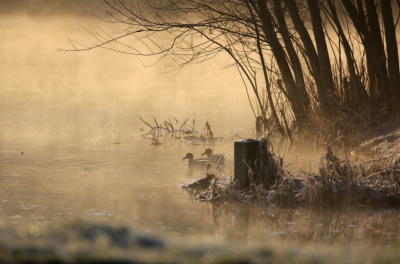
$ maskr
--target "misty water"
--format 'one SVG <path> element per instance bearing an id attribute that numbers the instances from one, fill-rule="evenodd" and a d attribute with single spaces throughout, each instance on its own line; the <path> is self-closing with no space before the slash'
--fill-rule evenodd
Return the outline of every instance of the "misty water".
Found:
<path id="1" fill-rule="evenodd" d="M 103 50 L 64 53 L 57 52 L 57 48 L 71 48 L 68 38 L 89 44 L 95 41 L 80 25 L 96 31 L 96 25 L 107 30 L 109 26 L 90 16 L 32 16 L 28 14 L 13 14 L 0 17 L 1 88 L 0 125 L 0 220 L 18 225 L 28 224 L 42 226 L 73 219 L 127 224 L 141 231 L 164 235 L 190 236 L 228 236 L 233 232 L 274 236 L 290 242 L 314 241 L 322 244 L 371 242 L 391 245 L 397 242 L 399 213 L 392 210 L 369 210 L 363 208 L 341 211 L 323 210 L 317 211 L 306 208 L 294 210 L 269 207 L 230 206 L 217 208 L 207 203 L 196 203 L 178 185 L 182 182 L 189 182 L 204 176 L 205 171 L 198 168 L 191 173 L 182 158 L 189 152 L 198 157 L 207 146 L 165 138 L 161 139 L 163 145 L 153 146 L 141 136 L 149 130 L 138 117 L 154 124 L 153 117 L 160 121 L 174 117 L 181 121 L 195 119 L 195 126 L 199 133 L 208 119 L 215 136 L 224 138 L 214 146 L 214 152 L 225 154 L 225 177 L 230 177 L 233 163 L 233 139 L 235 135 L 245 138 L 255 138 L 254 119 L 243 84 L 235 68 L 221 70 L 225 63 L 216 61 L 186 68 L 178 73 L 168 73 L 168 61 L 162 61 L 154 66 L 146 68 L 152 61 Z M 308 170 L 310 165 L 315 169 L 322 151 L 310 146 L 294 147 L 285 157 L 285 163 L 293 163 L 289 168 L 293 170 L 300 166 Z"/>

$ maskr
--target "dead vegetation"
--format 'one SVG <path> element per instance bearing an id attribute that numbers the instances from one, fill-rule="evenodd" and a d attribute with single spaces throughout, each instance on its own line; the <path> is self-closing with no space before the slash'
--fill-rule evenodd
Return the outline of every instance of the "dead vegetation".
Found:
<path id="1" fill-rule="evenodd" d="M 186 144 L 197 145 L 201 143 L 205 144 L 214 145 L 217 143 L 215 142 L 223 143 L 226 139 L 223 137 L 215 137 L 210 125 L 207 120 L 204 124 L 204 129 L 196 129 L 195 126 L 196 121 L 194 118 L 190 125 L 188 118 L 183 122 L 177 121 L 179 120 L 174 117 L 159 123 L 154 117 L 154 125 L 152 125 L 148 122 L 144 120 L 140 117 L 141 121 L 151 129 L 146 133 L 141 135 L 141 138 L 151 140 L 151 145 L 162 145 L 159 139 L 169 137 L 174 140 L 178 140 Z"/>
<path id="2" fill-rule="evenodd" d="M 250 186 L 246 189 L 240 191 L 237 184 L 232 178 L 228 181 L 220 175 L 216 175 L 216 179 L 209 188 L 196 195 L 196 199 L 216 203 L 223 203 L 234 202 L 263 204 L 271 206 L 321 205 L 338 206 L 346 205 L 353 206 L 381 205 L 392 206 L 397 206 L 400 201 L 399 189 L 400 185 L 400 160 L 397 152 L 390 150 L 377 153 L 373 159 L 361 162 L 354 151 L 348 158 L 345 148 L 342 152 L 341 157 L 336 156 L 331 147 L 327 146 L 326 151 L 320 158 L 318 173 L 306 172 L 299 168 L 293 172 L 289 172 L 284 165 L 283 159 L 275 154 L 271 141 L 265 138 L 260 141 L 255 163 L 256 171 L 249 170 L 248 176 L 250 181 Z"/>

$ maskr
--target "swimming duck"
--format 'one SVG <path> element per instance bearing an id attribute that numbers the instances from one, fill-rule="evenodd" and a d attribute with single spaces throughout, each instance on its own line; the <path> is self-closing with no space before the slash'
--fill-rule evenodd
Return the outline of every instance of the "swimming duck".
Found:
<path id="1" fill-rule="evenodd" d="M 207 178 L 204 178 L 194 182 L 194 183 L 188 185 L 189 188 L 191 188 L 199 190 L 206 190 L 210 185 L 213 178 L 213 174 L 208 174 L 207 172 L 206 177 Z"/>
<path id="2" fill-rule="evenodd" d="M 220 165 L 221 164 L 225 161 L 224 155 L 223 157 L 223 154 L 214 154 L 213 156 L 212 151 L 212 149 L 211 148 L 207 148 L 203 154 L 201 156 L 207 155 L 207 160 L 211 159 L 211 163 L 213 163 L 217 164 L 221 157 L 221 161 Z"/>
<path id="3" fill-rule="evenodd" d="M 188 159 L 188 166 L 204 166 L 208 163 L 208 159 L 202 158 L 204 159 L 194 159 L 194 157 L 192 153 L 187 153 L 186 156 L 181 160 Z"/>

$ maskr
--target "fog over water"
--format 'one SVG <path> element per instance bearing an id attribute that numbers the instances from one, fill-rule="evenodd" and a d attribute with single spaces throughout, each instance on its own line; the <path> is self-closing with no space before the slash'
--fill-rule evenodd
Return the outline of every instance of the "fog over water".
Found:
<path id="1" fill-rule="evenodd" d="M 158 223 L 165 222 L 165 226 L 174 225 L 173 229 L 185 230 L 185 223 L 190 222 L 192 227 L 202 222 L 211 223 L 212 219 L 205 212 L 208 206 L 195 204 L 176 186 L 181 182 L 201 177 L 204 171 L 200 171 L 188 177 L 187 165 L 180 159 L 189 151 L 198 157 L 204 150 L 204 146 L 193 146 L 177 141 L 168 141 L 164 146 L 154 147 L 140 137 L 148 130 L 138 117 L 153 122 L 153 116 L 159 120 L 174 117 L 181 121 L 196 118 L 196 128 L 200 130 L 208 119 L 215 135 L 226 137 L 229 141 L 236 133 L 252 135 L 253 117 L 239 77 L 234 70 L 218 70 L 218 63 L 191 66 L 177 74 L 166 73 L 168 62 L 162 62 L 153 67 L 145 68 L 142 63 L 153 62 L 103 50 L 62 54 L 57 48 L 71 48 L 68 38 L 91 44 L 94 40 L 81 26 L 91 29 L 110 28 L 89 13 L 84 16 L 37 14 L 33 15 L 28 12 L 12 12 L 2 15 L 0 29 L 2 40 L 0 49 L 2 68 L 0 74 L 2 103 L 0 107 L 0 144 L 1 218 L 17 223 L 36 222 L 41 224 L 76 217 L 114 221 L 118 219 L 151 229 Z M 232 142 L 216 146 L 215 150 L 226 154 L 229 163 L 232 159 Z"/>
<path id="2" fill-rule="evenodd" d="M 242 82 L 235 68 L 221 69 L 224 62 L 218 61 L 190 66 L 177 73 L 167 73 L 169 62 L 164 61 L 146 68 L 152 61 L 99 49 L 88 52 L 57 52 L 57 48 L 71 48 L 68 38 L 88 45 L 96 42 L 82 26 L 94 31 L 99 27 L 107 31 L 112 28 L 91 14 L 92 5 L 82 6 L 73 1 L 68 12 L 45 1 L 35 1 L 42 4 L 42 10 L 36 6 L 19 8 L 28 1 L 16 1 L 14 5 L 7 1 L 0 1 L 0 37 L 0 59 L 2 67 L 0 73 L 0 220 L 18 224 L 31 224 L 44 225 L 75 218 L 111 222 L 121 222 L 139 229 L 162 234 L 199 235 L 208 236 L 216 234 L 226 226 L 247 229 L 250 225 L 268 229 L 270 234 L 281 235 L 282 229 L 293 233 L 293 227 L 282 222 L 302 224 L 302 230 L 310 236 L 308 226 L 316 229 L 321 219 L 341 219 L 343 226 L 351 225 L 364 212 L 346 212 L 346 220 L 339 214 L 332 216 L 305 210 L 300 212 L 282 211 L 273 208 L 250 211 L 243 208 L 233 211 L 218 210 L 209 204 L 193 202 L 178 186 L 181 182 L 188 182 L 203 176 L 204 170 L 188 171 L 187 164 L 180 159 L 191 151 L 197 158 L 204 150 L 204 145 L 193 145 L 177 140 L 163 139 L 164 145 L 155 147 L 141 137 L 148 129 L 138 117 L 153 123 L 153 117 L 161 121 L 175 116 L 179 121 L 196 119 L 196 129 L 201 129 L 208 119 L 215 136 L 225 138 L 214 147 L 214 152 L 226 154 L 225 176 L 229 178 L 233 161 L 233 136 L 238 134 L 243 138 L 254 137 L 254 117 Z M 321 151 L 299 147 L 296 152 L 287 154 L 287 163 L 293 162 L 292 168 L 317 164 Z M 352 237 L 360 237 L 360 233 L 351 233 Z M 374 219 L 366 217 L 363 223 Z"/>

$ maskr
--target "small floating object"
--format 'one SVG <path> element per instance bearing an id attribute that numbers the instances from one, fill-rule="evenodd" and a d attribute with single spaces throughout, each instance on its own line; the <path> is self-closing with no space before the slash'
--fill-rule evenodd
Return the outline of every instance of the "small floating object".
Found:
<path id="1" fill-rule="evenodd" d="M 22 155 L 25 153 L 21 152 Z"/>

